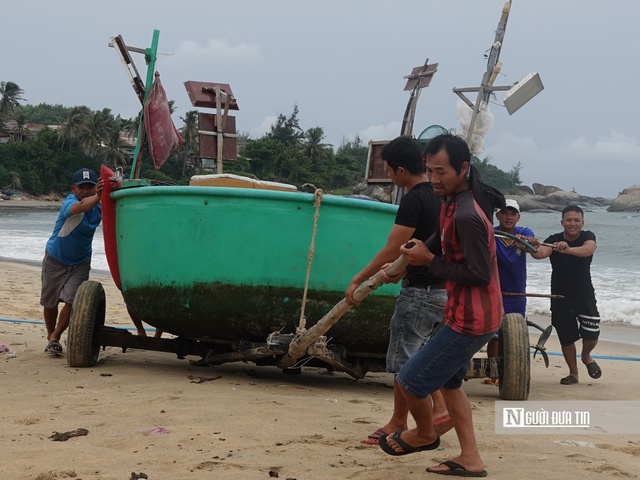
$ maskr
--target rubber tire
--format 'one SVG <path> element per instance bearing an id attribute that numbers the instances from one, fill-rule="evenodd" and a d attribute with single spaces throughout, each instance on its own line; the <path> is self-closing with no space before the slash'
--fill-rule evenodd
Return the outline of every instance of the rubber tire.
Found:
<path id="1" fill-rule="evenodd" d="M 516 313 L 512 313 L 504 315 L 499 334 L 499 354 L 501 361 L 498 368 L 499 378 L 499 395 L 502 400 L 511 400 L 520 401 L 527 400 L 529 394 L 531 373 L 530 368 L 530 347 L 528 327 L 523 316 Z"/>
<path id="2" fill-rule="evenodd" d="M 97 364 L 100 349 L 100 345 L 95 340 L 95 335 L 98 329 L 103 326 L 105 322 L 106 302 L 104 289 L 101 283 L 94 281 L 85 281 L 80 286 L 75 297 L 71 312 L 68 338 L 67 359 L 70 367 L 91 367 Z"/>

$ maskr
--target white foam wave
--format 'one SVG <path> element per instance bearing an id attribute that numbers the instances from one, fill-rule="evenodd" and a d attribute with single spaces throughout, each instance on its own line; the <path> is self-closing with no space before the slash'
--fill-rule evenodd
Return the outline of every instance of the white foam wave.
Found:
<path id="1" fill-rule="evenodd" d="M 615 267 L 605 267 L 592 265 L 592 279 L 596 293 L 598 307 L 602 322 L 622 323 L 640 327 L 640 301 L 636 292 L 640 291 L 640 277 L 633 271 L 625 268 Z M 550 293 L 550 282 L 551 268 L 548 261 L 528 262 L 528 291 L 534 293 Z M 549 300 L 541 298 L 527 298 L 527 309 L 529 314 L 550 315 Z"/>

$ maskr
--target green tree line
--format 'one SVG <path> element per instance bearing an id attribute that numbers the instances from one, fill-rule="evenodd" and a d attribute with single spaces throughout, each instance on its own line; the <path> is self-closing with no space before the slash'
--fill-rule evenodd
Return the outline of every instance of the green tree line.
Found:
<path id="1" fill-rule="evenodd" d="M 69 190 L 69 179 L 78 168 L 87 167 L 98 171 L 101 164 L 116 168 L 121 167 L 128 173 L 139 122 L 137 118 L 127 119 L 116 116 L 107 108 L 95 111 L 84 106 L 68 107 L 43 103 L 36 105 L 25 104 L 24 93 L 14 82 L 0 82 L 0 131 L 5 142 L 0 144 L 0 189 L 21 189 L 32 195 L 65 192 Z M 268 133 L 258 139 L 251 139 L 246 135 L 240 135 L 237 141 L 242 145 L 236 161 L 223 161 L 223 171 L 230 173 L 297 185 L 308 183 L 332 193 L 350 193 L 352 187 L 363 180 L 366 166 L 368 147 L 357 137 L 353 140 L 345 140 L 336 148 L 324 142 L 325 136 L 323 128 L 319 126 L 305 129 L 300 126 L 299 111 L 296 105 L 290 115 L 280 114 Z M 191 175 L 203 172 L 199 160 L 198 129 L 198 111 L 186 111 L 180 131 L 185 143 L 171 155 L 159 172 L 154 169 L 153 164 L 143 148 L 141 177 L 165 183 L 187 184 Z M 488 160 L 474 159 L 484 181 L 506 193 L 512 193 L 520 182 L 519 176 L 520 164 L 507 173 L 490 164 Z M 30 123 L 56 126 L 42 129 L 35 134 L 26 126 Z"/>

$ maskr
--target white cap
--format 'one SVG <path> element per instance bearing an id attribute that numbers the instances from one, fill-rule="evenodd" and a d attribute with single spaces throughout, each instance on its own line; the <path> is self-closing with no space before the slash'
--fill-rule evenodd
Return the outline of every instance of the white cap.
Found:
<path id="1" fill-rule="evenodd" d="M 511 208 L 515 209 L 518 213 L 520 213 L 520 209 L 519 205 L 516 200 L 512 199 L 506 199 L 505 204 L 505 209 L 507 208 Z"/>

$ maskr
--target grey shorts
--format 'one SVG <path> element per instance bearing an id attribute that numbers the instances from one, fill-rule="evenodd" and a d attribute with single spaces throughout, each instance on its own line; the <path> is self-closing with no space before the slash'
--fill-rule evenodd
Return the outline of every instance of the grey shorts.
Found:
<path id="1" fill-rule="evenodd" d="M 41 277 L 42 285 L 40 304 L 46 308 L 56 308 L 61 301 L 67 303 L 72 304 L 77 291 L 80 285 L 89 278 L 90 266 L 91 262 L 89 261 L 76 265 L 71 266 L 63 264 L 52 258 L 46 252 L 43 260 Z"/>
<path id="2" fill-rule="evenodd" d="M 402 367 L 428 340 L 435 330 L 443 320 L 443 308 L 447 300 L 446 290 L 442 289 L 433 290 L 429 288 L 405 287 L 400 292 L 396 300 L 395 309 L 390 324 L 390 339 L 386 359 L 386 368 L 389 373 L 398 373 Z"/>

